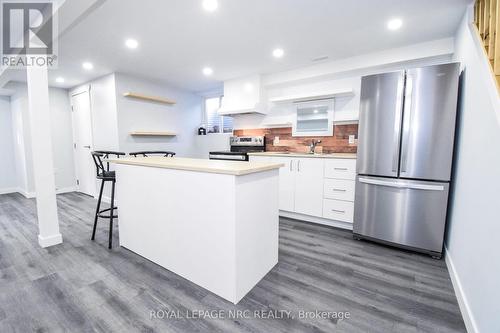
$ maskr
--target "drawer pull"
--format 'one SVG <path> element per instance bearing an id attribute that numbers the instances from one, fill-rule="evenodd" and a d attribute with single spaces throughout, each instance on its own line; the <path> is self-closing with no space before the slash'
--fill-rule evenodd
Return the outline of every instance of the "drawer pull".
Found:
<path id="1" fill-rule="evenodd" d="M 340 213 L 345 214 L 345 210 L 341 210 L 331 209 L 332 212 Z"/>
<path id="2" fill-rule="evenodd" d="M 346 171 L 349 169 L 347 168 L 343 168 L 335 167 L 334 170 Z"/>
<path id="3" fill-rule="evenodd" d="M 341 192 L 346 192 L 346 189 L 341 189 L 333 188 L 332 191 Z"/>

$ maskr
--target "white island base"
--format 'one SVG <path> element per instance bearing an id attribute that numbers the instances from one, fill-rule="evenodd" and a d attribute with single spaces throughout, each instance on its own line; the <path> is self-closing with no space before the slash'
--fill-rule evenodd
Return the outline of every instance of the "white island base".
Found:
<path id="1" fill-rule="evenodd" d="M 124 160 L 116 165 L 120 245 L 236 304 L 278 263 L 278 167 L 244 174 L 229 174 L 184 170 L 128 164 Z"/>

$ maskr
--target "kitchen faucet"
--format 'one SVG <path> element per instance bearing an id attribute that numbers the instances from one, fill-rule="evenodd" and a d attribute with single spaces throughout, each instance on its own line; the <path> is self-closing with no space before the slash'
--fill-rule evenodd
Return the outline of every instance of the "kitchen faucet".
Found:
<path id="1" fill-rule="evenodd" d="M 314 140 L 314 139 L 311 141 L 309 154 L 313 154 L 315 153 L 315 149 L 317 144 L 321 143 L 321 140 Z"/>

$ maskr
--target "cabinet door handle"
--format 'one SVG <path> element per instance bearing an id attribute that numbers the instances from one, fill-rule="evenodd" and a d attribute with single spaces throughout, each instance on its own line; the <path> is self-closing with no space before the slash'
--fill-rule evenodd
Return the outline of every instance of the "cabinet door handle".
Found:
<path id="1" fill-rule="evenodd" d="M 297 169 L 298 172 L 300 172 L 300 160 L 298 160 Z"/>
<path id="2" fill-rule="evenodd" d="M 333 212 L 344 214 L 345 212 L 345 210 L 341 210 L 331 209 L 332 213 Z"/>
<path id="3" fill-rule="evenodd" d="M 342 192 L 346 192 L 346 189 L 341 189 L 333 188 L 332 191 Z"/>
<path id="4" fill-rule="evenodd" d="M 348 169 L 347 168 L 343 168 L 335 167 L 334 170 L 347 171 Z"/>
<path id="5" fill-rule="evenodd" d="M 293 160 L 290 160 L 289 167 L 290 171 L 292 172 L 293 171 L 293 167 L 292 166 Z"/>

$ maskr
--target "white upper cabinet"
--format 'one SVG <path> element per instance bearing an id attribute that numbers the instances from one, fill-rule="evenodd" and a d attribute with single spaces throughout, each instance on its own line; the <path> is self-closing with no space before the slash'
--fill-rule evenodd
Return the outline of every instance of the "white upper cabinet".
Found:
<path id="1" fill-rule="evenodd" d="M 294 104 L 295 108 L 295 116 L 292 125 L 292 136 L 333 136 L 334 99 L 328 99 L 326 100 L 320 100 L 298 103 Z"/>
<path id="2" fill-rule="evenodd" d="M 261 84 L 261 78 L 259 74 L 247 77 L 224 81 L 224 96 L 222 101 L 222 105 L 218 112 L 219 115 L 233 115 L 250 113 L 265 114 L 267 113 L 266 103 L 263 102 L 263 90 Z"/>

